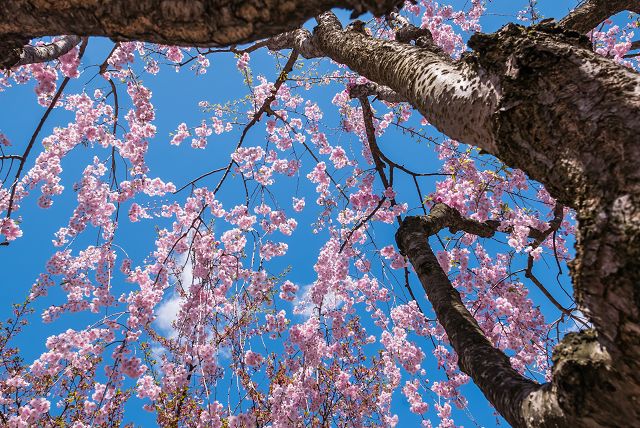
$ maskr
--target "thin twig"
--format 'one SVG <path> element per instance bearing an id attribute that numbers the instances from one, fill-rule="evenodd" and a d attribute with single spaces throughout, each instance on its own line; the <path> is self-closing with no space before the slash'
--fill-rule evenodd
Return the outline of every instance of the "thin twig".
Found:
<path id="1" fill-rule="evenodd" d="M 275 101 L 278 90 L 286 80 L 288 75 L 293 69 L 293 67 L 298 57 L 298 51 L 293 50 L 290 55 L 288 60 L 274 84 L 274 88 L 270 96 L 265 99 L 262 105 L 254 115 L 250 121 L 245 127 L 242 133 L 239 141 L 236 147 L 236 151 L 241 147 L 248 132 L 260 119 L 262 115 L 270 108 L 270 104 Z M 213 192 L 215 194 L 223 184 L 235 162 L 234 160 L 231 160 L 225 169 L 223 176 L 217 185 Z"/>
<path id="2" fill-rule="evenodd" d="M 42 128 L 47 119 L 60 98 L 70 79 L 69 77 L 65 77 L 53 98 L 45 113 L 42 117 L 27 146 L 21 158 L 22 158 L 14 179 L 11 189 L 6 218 L 10 218 L 14 205 L 15 194 L 19 180 L 27 159 Z M 79 53 L 79 59 L 81 59 L 88 43 L 88 38 L 83 38 Z"/>

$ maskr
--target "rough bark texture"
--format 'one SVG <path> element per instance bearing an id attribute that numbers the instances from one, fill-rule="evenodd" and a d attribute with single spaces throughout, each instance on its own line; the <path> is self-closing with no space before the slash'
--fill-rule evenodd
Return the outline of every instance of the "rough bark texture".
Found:
<path id="1" fill-rule="evenodd" d="M 385 13 L 401 2 L 397 0 L 135 0 L 70 0 L 62 1 L 40 0 L 2 0 L 0 4 L 0 68 L 8 68 L 14 64 L 19 54 L 15 49 L 19 49 L 31 39 L 43 36 L 70 34 L 80 36 L 106 36 L 116 40 L 136 40 L 175 45 L 202 46 L 219 46 L 244 43 L 272 36 L 295 28 L 311 17 L 335 7 L 343 7 L 358 13 L 369 11 L 377 15 Z"/>
<path id="2" fill-rule="evenodd" d="M 640 378 L 639 374 L 640 340 L 639 314 L 640 302 L 640 171 L 638 164 L 640 145 L 640 79 L 636 74 L 590 52 L 585 41 L 557 31 L 534 33 L 512 25 L 497 35 L 475 41 L 479 61 L 497 72 L 513 76 L 501 84 L 503 92 L 500 111 L 494 117 L 498 150 L 494 153 L 508 164 L 525 170 L 531 177 L 543 182 L 554 196 L 577 211 L 579 228 L 576 259 L 572 267 L 573 285 L 577 302 L 593 322 L 597 332 L 598 343 L 590 336 L 578 336 L 557 356 L 552 391 L 566 414 L 578 418 L 582 426 L 632 426 L 640 423 Z"/>
<path id="3" fill-rule="evenodd" d="M 501 367 L 498 356 L 488 373 L 481 368 L 488 354 L 466 352 L 477 343 L 451 343 L 462 357 L 461 367 L 468 372 L 498 410 L 515 426 L 640 426 L 640 219 L 640 75 L 592 52 L 588 38 L 549 22 L 532 28 L 509 25 L 493 35 L 474 35 L 469 44 L 474 51 L 455 63 L 432 49 L 395 42 L 376 40 L 358 31 L 343 30 L 335 17 L 328 12 L 317 19 L 319 24 L 307 44 L 380 85 L 384 85 L 408 100 L 440 131 L 463 142 L 476 145 L 544 184 L 559 202 L 576 210 L 579 222 L 576 261 L 570 266 L 576 298 L 581 309 L 591 317 L 595 330 L 570 335 L 555 351 L 552 383 L 534 388 L 525 383 L 517 393 L 517 378 L 501 379 L 508 369 Z M 463 331 L 460 335 L 474 341 L 475 320 L 464 317 L 452 291 L 433 287 L 447 279 L 438 273 L 429 249 L 416 243 L 420 228 L 406 221 L 400 230 L 399 243 L 414 264 L 435 308 L 448 299 L 449 309 L 441 309 L 438 318 L 448 332 Z M 486 381 L 492 376 L 500 381 Z"/>
<path id="4" fill-rule="evenodd" d="M 562 27 L 549 23 L 527 28 L 510 24 L 495 34 L 474 36 L 468 45 L 475 51 L 454 62 L 429 43 L 428 34 L 406 30 L 405 42 L 377 40 L 363 33 L 357 25 L 344 31 L 334 14 L 322 13 L 313 34 L 305 30 L 290 31 L 266 42 L 270 49 L 294 48 L 306 57 L 327 56 L 365 76 L 376 85 L 362 86 L 363 94 L 380 93 L 410 102 L 439 130 L 451 137 L 479 147 L 542 183 L 559 202 L 576 210 L 578 217 L 577 255 L 571 269 L 577 303 L 592 320 L 595 329 L 568 335 L 554 351 L 553 381 L 544 385 L 535 384 L 516 373 L 503 353 L 491 346 L 435 259 L 426 237 L 444 227 L 467 230 L 480 236 L 492 236 L 496 223 L 470 221 L 438 204 L 430 216 L 405 219 L 397 235 L 399 247 L 410 259 L 460 360 L 460 364 L 500 413 L 514 426 L 640 426 L 640 145 L 640 75 L 592 52 L 588 39 L 581 35 L 610 15 L 625 10 L 640 12 L 638 0 L 589 0 L 561 21 Z M 20 60 L 20 47 L 33 37 L 58 34 L 103 35 L 119 40 L 134 39 L 161 43 L 209 46 L 246 42 L 296 28 L 306 18 L 335 6 L 382 11 L 397 0 L 248 0 L 140 0 L 136 2 L 84 0 L 6 0 L 0 3 L 0 65 Z"/>
<path id="5" fill-rule="evenodd" d="M 522 169 L 531 177 L 545 184 L 548 190 L 562 203 L 575 209 L 578 213 L 579 229 L 576 260 L 572 270 L 577 300 L 589 314 L 602 339 L 614 353 L 622 351 L 640 355 L 640 288 L 640 169 L 638 165 L 640 152 L 640 75 L 590 51 L 587 40 L 553 27 L 538 32 L 511 25 L 494 35 L 476 37 L 470 44 L 476 49 L 478 62 L 487 72 L 505 75 L 500 84 L 502 94 L 499 108 L 494 115 L 492 123 L 497 146 L 496 155 L 509 165 Z"/>
<path id="6" fill-rule="evenodd" d="M 451 344 L 458 354 L 460 369 L 469 375 L 497 410 L 512 425 L 518 427 L 565 427 L 569 426 L 592 427 L 610 426 L 614 427 L 635 426 L 639 420 L 634 397 L 634 380 L 620 370 L 618 364 L 599 341 L 595 329 L 568 334 L 553 352 L 553 381 L 542 386 L 525 378 L 514 370 L 505 354 L 494 347 L 486 337 L 441 268 L 428 242 L 428 237 L 445 228 L 454 233 L 460 230 L 482 237 L 491 237 L 496 233 L 499 223 L 492 221 L 481 222 L 464 218 L 454 209 L 442 204 L 436 204 L 427 217 L 406 217 L 396 235 L 397 244 L 410 261 L 416 272 L 439 321 L 444 328 Z M 528 235 L 534 239 L 545 232 L 532 229 Z"/>
<path id="7" fill-rule="evenodd" d="M 637 196 L 640 192 L 640 169 L 636 166 L 640 155 L 640 75 L 592 52 L 586 38 L 551 24 L 530 28 L 510 24 L 494 35 L 475 35 L 469 43 L 476 52 L 455 63 L 416 46 L 377 40 L 357 32 L 342 30 L 332 14 L 324 14 L 313 38 L 318 49 L 379 84 L 387 86 L 407 99 L 441 131 L 464 142 L 478 146 L 497 156 L 510 166 L 522 169 L 535 179 L 542 182 L 560 202 L 577 210 L 581 229 L 577 258 L 586 262 L 573 266 L 579 300 L 588 309 L 598 329 L 607 340 L 613 341 L 627 334 L 638 335 L 631 326 L 623 332 L 615 330 L 619 320 L 631 317 L 637 325 L 640 299 L 634 286 L 640 274 L 636 247 L 640 239 Z"/>

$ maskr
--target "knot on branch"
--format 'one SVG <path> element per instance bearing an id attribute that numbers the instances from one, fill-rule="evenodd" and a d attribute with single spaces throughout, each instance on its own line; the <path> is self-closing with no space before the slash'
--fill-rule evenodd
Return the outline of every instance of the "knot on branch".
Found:
<path id="1" fill-rule="evenodd" d="M 305 29 L 297 29 L 288 32 L 282 33 L 267 40 L 265 44 L 269 50 L 276 51 L 286 49 L 290 49 L 298 51 L 302 57 L 309 59 L 325 56 L 324 52 L 320 49 L 319 49 L 314 41 L 314 37 L 311 32 Z"/>
<path id="2" fill-rule="evenodd" d="M 595 409 L 602 405 L 601 397 L 616 397 L 615 401 L 622 407 L 621 414 L 625 416 L 630 420 L 639 420 L 640 410 L 635 403 L 638 398 L 639 388 L 628 388 L 628 373 L 620 372 L 617 367 L 612 366 L 612 358 L 606 348 L 599 342 L 597 332 L 593 329 L 589 329 L 576 333 L 568 333 L 554 349 L 552 356 L 553 366 L 553 383 L 558 395 L 558 401 L 562 409 L 569 414 L 586 415 L 595 414 Z M 610 426 L 618 426 L 614 423 Z"/>
<path id="3" fill-rule="evenodd" d="M 554 366 L 554 371 L 563 369 L 562 365 L 571 362 L 571 364 L 585 365 L 591 363 L 595 360 L 602 361 L 608 360 L 606 353 L 598 341 L 597 334 L 594 329 L 587 329 L 582 331 L 568 333 L 557 346 L 553 349 L 552 359 Z"/>
<path id="4" fill-rule="evenodd" d="M 350 24 L 346 26 L 345 30 L 348 31 L 352 31 L 356 32 L 367 35 L 365 27 L 366 23 L 360 20 L 355 20 L 350 23 Z"/>
<path id="5" fill-rule="evenodd" d="M 409 43 L 416 40 L 416 45 L 418 45 L 418 40 L 422 40 L 422 42 L 429 42 L 433 43 L 433 38 L 432 34 L 429 29 L 424 28 L 420 28 L 413 25 L 405 25 L 396 31 L 396 40 L 402 43 Z"/>
<path id="6" fill-rule="evenodd" d="M 424 239 L 427 239 L 423 216 L 407 216 L 402 221 L 395 234 L 396 243 L 400 253 L 404 256 L 407 256 L 407 249 L 404 244 L 408 241 L 404 238 L 416 233 L 420 235 L 425 235 Z"/>

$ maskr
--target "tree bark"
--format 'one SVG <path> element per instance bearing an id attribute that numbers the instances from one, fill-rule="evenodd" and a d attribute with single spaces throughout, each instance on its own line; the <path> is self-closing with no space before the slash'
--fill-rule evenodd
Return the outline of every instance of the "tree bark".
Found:
<path id="1" fill-rule="evenodd" d="M 535 383 L 525 378 L 513 369 L 507 356 L 492 345 L 479 326 L 472 314 L 465 307 L 458 292 L 451 284 L 446 274 L 441 268 L 428 242 L 428 237 L 447 227 L 453 230 L 463 230 L 480 236 L 491 237 L 497 228 L 497 224 L 482 223 L 462 218 L 456 210 L 443 204 L 437 204 L 432 209 L 430 215 L 422 217 L 409 217 L 404 220 L 396 236 L 397 243 L 402 252 L 407 255 L 421 282 L 438 320 L 445 330 L 450 343 L 458 355 L 458 362 L 462 371 L 469 375 L 497 410 L 511 425 L 522 426 L 524 420 L 519 407 L 527 396 L 539 388 Z"/>
<path id="2" fill-rule="evenodd" d="M 577 258 L 589 257 L 586 265 L 576 263 L 573 268 L 579 300 L 589 311 L 597 327 L 607 340 L 614 341 L 621 333 L 610 321 L 630 318 L 637 324 L 640 298 L 634 287 L 640 273 L 635 249 L 640 238 L 640 214 L 636 208 L 639 204 L 640 174 L 636 159 L 640 159 L 640 75 L 592 52 L 586 38 L 551 24 L 530 28 L 510 24 L 494 35 L 475 35 L 469 43 L 476 52 L 455 63 L 421 48 L 390 41 L 376 40 L 358 32 L 342 30 L 332 13 L 321 17 L 313 37 L 314 44 L 329 57 L 348 66 L 378 84 L 385 85 L 400 94 L 412 104 L 438 129 L 452 138 L 480 147 L 513 167 L 522 169 L 532 178 L 544 183 L 553 196 L 578 212 L 581 232 Z M 625 333 L 637 336 L 633 327 Z"/>
<path id="3" fill-rule="evenodd" d="M 564 18 L 560 21 L 560 25 L 566 28 L 575 30 L 584 33 L 589 32 L 605 20 L 610 17 L 625 10 L 640 13 L 640 3 L 636 0 L 586 0 L 578 7 L 572 11 Z"/>
<path id="4" fill-rule="evenodd" d="M 497 107 L 499 93 L 491 76 L 483 75 L 477 66 L 463 62 L 455 63 L 440 53 L 403 43 L 376 39 L 356 31 L 342 30 L 340 23 L 332 13 L 325 13 L 318 18 L 319 25 L 315 28 L 312 41 L 320 51 L 335 61 L 343 64 L 374 82 L 389 87 L 406 99 L 424 115 L 439 130 L 445 130 L 451 138 L 477 145 L 488 150 L 495 148 L 491 128 L 485 124 L 491 121 L 491 116 Z"/>
<path id="5" fill-rule="evenodd" d="M 13 67 L 29 64 L 41 63 L 53 60 L 67 53 L 80 43 L 81 38 L 77 36 L 64 36 L 53 42 L 40 46 L 32 46 L 28 45 L 23 47 L 19 52 L 16 52 L 19 58 L 13 65 Z"/>
<path id="6" fill-rule="evenodd" d="M 474 317 L 466 308 L 457 292 L 440 266 L 427 239 L 446 227 L 453 233 L 461 230 L 482 237 L 493 237 L 500 223 L 491 221 L 481 222 L 464 218 L 454 209 L 442 204 L 436 204 L 427 216 L 405 218 L 395 236 L 398 246 L 409 259 L 417 274 L 437 317 L 458 356 L 460 369 L 469 375 L 500 414 L 512 425 L 518 427 L 568 427 L 635 426 L 639 416 L 633 393 L 638 390 L 633 380 L 620 371 L 605 348 L 598 341 L 594 330 L 568 334 L 555 349 L 553 355 L 553 381 L 540 385 L 524 377 L 513 369 L 506 354 L 494 347 L 482 331 Z M 532 229 L 528 235 L 535 239 L 545 232 Z"/>
<path id="7" fill-rule="evenodd" d="M 582 35 L 610 14 L 625 10 L 639 11 L 638 1 L 590 0 L 562 21 L 563 27 L 550 23 L 527 28 L 511 24 L 494 34 L 473 36 L 468 45 L 475 51 L 454 62 L 432 46 L 377 40 L 355 29 L 344 30 L 333 13 L 321 14 L 313 34 L 301 29 L 273 38 L 268 44 L 272 49 L 295 48 L 305 57 L 327 56 L 375 82 L 377 87 L 413 104 L 438 130 L 462 142 L 475 145 L 544 184 L 557 201 L 576 210 L 579 219 L 576 258 L 571 267 L 576 301 L 594 323 L 594 329 L 568 335 L 554 351 L 553 381 L 539 386 L 514 372 L 504 354 L 491 346 L 440 268 L 426 239 L 437 227 L 472 228 L 482 236 L 484 226 L 460 218 L 446 209 L 422 219 L 406 218 L 398 232 L 398 245 L 411 261 L 460 360 L 460 364 L 501 414 L 515 426 L 640 426 L 640 182 L 640 75 L 592 52 L 589 40 Z M 246 42 L 296 28 L 308 17 L 335 6 L 381 11 L 398 1 L 328 0 L 188 0 L 86 1 L 6 0 L 0 3 L 0 63 L 16 56 L 16 49 L 35 36 L 63 34 L 108 36 L 116 40 L 141 40 L 167 44 L 215 46 Z"/>
<path id="8" fill-rule="evenodd" d="M 311 17 L 335 7 L 351 9 L 357 14 L 369 11 L 377 15 L 385 14 L 402 1 L 396 0 L 135 0 L 73 0 L 61 1 L 39 0 L 2 0 L 0 4 L 0 68 L 10 68 L 18 61 L 20 48 L 34 38 L 67 34 L 79 36 L 105 36 L 117 40 L 133 40 L 175 45 L 209 47 L 245 43 L 272 36 L 298 27 Z"/>
<path id="9" fill-rule="evenodd" d="M 321 15 L 312 37 L 303 42 L 375 82 L 396 92 L 418 109 L 436 128 L 453 138 L 479 147 L 542 183 L 559 202 L 576 210 L 579 227 L 575 258 L 571 270 L 576 301 L 594 324 L 595 330 L 570 335 L 554 352 L 553 381 L 532 391 L 524 384 L 520 395 L 508 388 L 509 394 L 527 398 L 501 402 L 503 381 L 487 382 L 487 375 L 472 369 L 472 359 L 480 366 L 486 362 L 484 354 L 475 352 L 460 364 L 478 385 L 488 385 L 484 394 L 511 423 L 520 426 L 628 426 L 640 423 L 640 324 L 640 136 L 640 75 L 593 52 L 588 38 L 549 22 L 529 28 L 511 24 L 494 34 L 473 36 L 468 45 L 475 51 L 454 62 L 429 49 L 391 41 L 376 40 L 360 32 L 345 30 L 331 13 Z M 428 248 L 409 244 L 419 237 L 416 228 L 406 223 L 401 227 L 399 243 L 415 267 L 431 274 L 419 275 L 425 291 L 444 278 L 435 278 Z M 455 349 L 464 356 L 466 344 Z M 437 317 L 447 330 L 446 318 Z"/>

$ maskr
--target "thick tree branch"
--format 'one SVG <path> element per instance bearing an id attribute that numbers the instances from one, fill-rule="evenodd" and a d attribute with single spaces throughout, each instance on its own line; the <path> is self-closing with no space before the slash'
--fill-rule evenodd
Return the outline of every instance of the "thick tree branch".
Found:
<path id="1" fill-rule="evenodd" d="M 18 58 L 16 62 L 4 64 L 0 63 L 0 69 L 15 67 L 28 64 L 47 62 L 58 58 L 68 52 L 81 42 L 81 38 L 77 36 L 64 36 L 53 42 L 40 46 L 25 45 L 9 56 Z"/>
<path id="2" fill-rule="evenodd" d="M 311 42 L 333 60 L 344 64 L 379 85 L 384 85 L 404 97 L 438 129 L 452 138 L 477 146 L 542 183 L 559 202 L 577 211 L 579 224 L 576 261 L 571 265 L 576 299 L 580 308 L 588 314 L 599 334 L 599 338 L 630 378 L 628 388 L 640 385 L 640 346 L 632 345 L 640 342 L 640 224 L 640 171 L 638 167 L 640 124 L 640 75 L 593 52 L 589 38 L 549 22 L 528 28 L 510 24 L 494 34 L 473 36 L 468 44 L 475 52 L 455 62 L 431 50 L 400 42 L 377 40 L 360 32 L 343 30 L 334 14 L 326 13 L 319 17 Z"/>
<path id="3" fill-rule="evenodd" d="M 494 149 L 494 140 L 491 128 L 487 125 L 491 123 L 491 115 L 497 105 L 498 95 L 490 79 L 478 78 L 477 73 L 465 63 L 456 64 L 445 58 L 437 52 L 403 43 L 376 39 L 356 31 L 343 30 L 339 21 L 332 13 L 324 13 L 317 18 L 319 24 L 314 30 L 313 43 L 330 58 L 348 66 L 377 84 L 387 86 L 406 99 L 428 118 L 432 124 L 453 138 L 474 143 L 488 149 Z"/>
<path id="4" fill-rule="evenodd" d="M 628 426 L 639 420 L 639 410 L 634 404 L 638 388 L 618 370 L 606 349 L 598 341 L 594 330 L 568 334 L 554 350 L 552 382 L 541 385 L 525 378 L 513 369 L 506 355 L 494 347 L 485 335 L 442 269 L 427 239 L 445 227 L 454 232 L 460 230 L 488 237 L 493 235 L 497 227 L 494 222 L 482 222 L 464 218 L 454 209 L 442 204 L 436 204 L 428 216 L 406 217 L 395 236 L 400 251 L 408 257 L 451 344 L 457 354 L 461 370 L 469 375 L 500 414 L 515 427 Z M 557 206 L 549 229 L 533 239 L 544 239 L 547 231 L 554 230 L 561 221 L 561 206 Z"/>
<path id="5" fill-rule="evenodd" d="M 640 78 L 638 74 L 592 52 L 589 40 L 550 24 L 529 28 L 511 25 L 492 35 L 473 36 L 470 45 L 478 53 L 454 62 L 433 51 L 408 44 L 376 39 L 356 31 L 343 30 L 337 18 L 329 12 L 319 17 L 313 36 L 304 38 L 305 43 L 313 45 L 316 56 L 322 54 L 350 67 L 376 84 L 390 89 L 411 103 L 438 129 L 452 138 L 477 146 L 497 156 L 511 166 L 525 170 L 532 178 L 544 182 L 563 204 L 576 208 L 579 203 L 575 197 L 587 193 L 570 190 L 588 185 L 600 187 L 602 183 L 600 171 L 588 177 L 568 171 L 568 167 L 592 162 L 583 146 L 592 143 L 594 135 L 608 134 L 608 140 L 626 141 L 627 159 L 634 159 L 635 139 L 640 131 L 639 115 L 640 111 Z M 537 154 L 531 157 L 522 156 L 523 151 Z M 576 141 L 571 148 L 563 142 Z M 603 119 L 593 122 L 594 115 Z M 532 147 L 530 142 L 537 142 L 538 147 Z M 572 159 L 568 164 L 561 159 Z"/>
<path id="6" fill-rule="evenodd" d="M 527 396 L 541 387 L 537 384 L 525 378 L 513 369 L 507 356 L 492 345 L 472 315 L 465 307 L 458 292 L 451 284 L 447 276 L 440 266 L 428 242 L 428 237 L 447 227 L 453 231 L 462 230 L 482 236 L 492 236 L 496 228 L 496 224 L 463 218 L 456 210 L 443 204 L 435 204 L 428 216 L 418 217 L 406 217 L 396 235 L 396 240 L 401 252 L 409 258 L 432 305 L 438 320 L 445 330 L 448 338 L 457 355 L 460 369 L 469 375 L 496 409 L 513 426 L 525 426 L 525 421 L 521 410 L 522 404 Z"/>
<path id="7" fill-rule="evenodd" d="M 44 0 L 3 0 L 0 4 L 0 66 L 12 66 L 11 60 L 17 60 L 13 50 L 22 48 L 29 40 L 37 37 L 70 34 L 81 36 L 106 36 L 118 41 L 132 40 L 174 45 L 210 47 L 245 43 L 272 36 L 297 28 L 309 18 L 335 7 L 351 9 L 356 15 L 368 11 L 380 16 L 402 2 L 398 0 L 139 0 L 135 1 L 121 0 L 72 0 L 63 2 Z"/>
<path id="8" fill-rule="evenodd" d="M 640 13 L 640 3 L 636 0 L 585 0 L 564 18 L 558 23 L 563 27 L 584 33 L 589 32 L 610 17 L 625 10 Z"/>

